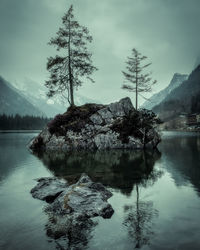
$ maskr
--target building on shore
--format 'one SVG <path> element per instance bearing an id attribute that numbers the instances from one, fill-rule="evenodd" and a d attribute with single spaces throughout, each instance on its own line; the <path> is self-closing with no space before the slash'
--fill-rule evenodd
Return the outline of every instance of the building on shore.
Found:
<path id="1" fill-rule="evenodd" d="M 188 114 L 187 119 L 187 125 L 190 127 L 200 127 L 200 114 Z"/>

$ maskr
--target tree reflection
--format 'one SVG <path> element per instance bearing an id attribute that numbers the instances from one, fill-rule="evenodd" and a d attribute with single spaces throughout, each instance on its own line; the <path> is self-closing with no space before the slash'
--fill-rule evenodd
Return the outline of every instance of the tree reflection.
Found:
<path id="1" fill-rule="evenodd" d="M 135 182 L 134 186 L 136 193 L 136 200 L 134 205 L 124 205 L 125 218 L 123 224 L 127 227 L 130 237 L 134 242 L 136 248 L 140 248 L 144 245 L 148 245 L 151 239 L 154 234 L 153 229 L 153 224 L 154 218 L 158 217 L 158 211 L 153 208 L 153 202 L 149 201 L 141 200 L 140 195 L 141 197 L 141 187 L 146 188 L 154 184 L 162 175 L 164 171 L 154 168 L 149 171 L 144 171 L 144 174 Z M 149 159 L 145 153 L 143 156 L 143 161 L 145 166 L 149 166 Z"/>
<path id="2" fill-rule="evenodd" d="M 157 210 L 153 208 L 153 202 L 149 201 L 142 201 L 140 200 L 139 191 L 139 184 L 136 184 L 136 203 L 135 205 L 127 206 L 124 207 L 125 216 L 124 225 L 128 228 L 128 232 L 130 236 L 130 237 L 135 243 L 135 248 L 140 248 L 144 245 L 145 245 L 149 244 L 150 240 L 154 234 L 153 229 L 153 219 L 158 216 L 158 212 Z"/>
<path id="3" fill-rule="evenodd" d="M 131 192 L 135 183 L 139 181 L 144 183 L 151 182 L 156 176 L 153 171 L 155 162 L 160 158 L 161 154 L 158 150 L 150 151 L 145 151 L 113 150 L 108 151 L 103 151 L 87 152 L 83 151 L 79 152 L 61 153 L 43 153 L 38 156 L 48 168 L 56 176 L 63 177 L 72 183 L 77 181 L 83 172 L 89 175 L 93 181 L 102 183 L 107 186 L 120 190 L 124 194 L 129 195 Z"/>

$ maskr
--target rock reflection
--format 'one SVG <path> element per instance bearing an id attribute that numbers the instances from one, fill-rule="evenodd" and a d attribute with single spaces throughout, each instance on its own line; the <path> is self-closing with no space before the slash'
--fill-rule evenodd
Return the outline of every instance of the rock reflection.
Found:
<path id="1" fill-rule="evenodd" d="M 48 216 L 48 222 L 45 227 L 47 236 L 53 239 L 56 244 L 56 248 L 58 249 L 65 250 L 72 249 L 76 250 L 83 249 L 87 249 L 88 242 L 89 242 L 92 237 L 92 233 L 94 229 L 98 224 L 98 223 L 93 221 L 92 219 L 83 217 L 84 218 L 79 218 L 79 220 L 73 220 L 73 218 L 70 220 L 68 216 L 54 215 L 56 214 L 53 215 L 47 212 Z"/>
<path id="2" fill-rule="evenodd" d="M 116 150 L 112 151 L 107 151 L 85 152 L 84 151 L 78 152 L 73 152 L 65 154 L 63 153 L 44 153 L 37 156 L 42 160 L 42 161 L 55 176 L 63 177 L 72 183 L 76 182 L 80 176 L 83 172 L 89 175 L 93 181 L 102 183 L 107 186 L 118 189 L 123 193 L 129 195 L 133 188 L 134 183 L 138 182 L 139 180 L 145 182 L 143 183 L 151 182 L 156 176 L 153 168 L 156 161 L 161 157 L 161 153 L 157 150 L 151 151 L 133 151 Z"/>

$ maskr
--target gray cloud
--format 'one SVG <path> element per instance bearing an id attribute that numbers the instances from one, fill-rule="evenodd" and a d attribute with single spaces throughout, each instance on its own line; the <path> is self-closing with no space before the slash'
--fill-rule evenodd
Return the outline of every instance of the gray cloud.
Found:
<path id="1" fill-rule="evenodd" d="M 94 99 L 100 99 L 104 102 L 109 102 L 130 94 L 120 89 L 123 79 L 121 72 L 125 67 L 124 62 L 129 54 L 131 49 L 135 47 L 142 53 L 148 56 L 150 61 L 153 63 L 151 68 L 158 83 L 155 91 L 159 90 L 167 85 L 175 72 L 188 73 L 192 70 L 197 57 L 200 53 L 199 45 L 200 43 L 200 36 L 199 32 L 200 22 L 199 10 L 200 4 L 200 0 L 100 0 L 73 0 L 69 1 L 63 0 L 42 0 L 38 1 L 32 0 L 0 0 L 0 74 L 7 79 L 11 81 L 21 81 L 27 77 L 39 82 L 42 84 L 47 79 L 46 62 L 47 57 L 55 53 L 55 50 L 47 45 L 50 37 L 54 36 L 61 22 L 61 18 L 72 2 L 74 5 L 75 15 L 82 24 L 88 27 L 94 39 L 93 44 L 91 48 L 94 53 L 93 59 L 99 70 L 94 76 L 96 84 L 87 83 L 80 89 L 80 93 Z"/>

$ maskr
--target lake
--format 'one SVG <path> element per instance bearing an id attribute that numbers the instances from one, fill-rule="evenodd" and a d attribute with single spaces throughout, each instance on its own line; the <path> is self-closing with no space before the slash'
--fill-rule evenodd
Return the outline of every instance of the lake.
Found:
<path id="1" fill-rule="evenodd" d="M 35 178 L 50 176 L 57 176 L 68 180 L 73 183 L 80 177 L 81 173 L 86 173 L 95 181 L 102 182 L 114 195 L 108 200 L 115 211 L 111 219 L 95 218 L 95 225 L 88 234 L 86 245 L 85 249 L 95 250 L 106 249 L 110 250 L 149 249 L 155 250 L 170 249 L 176 249 L 187 250 L 200 249 L 200 135 L 195 133 L 173 132 L 165 132 L 157 151 L 125 151 L 119 150 L 98 152 L 83 152 L 67 154 L 43 154 L 36 156 L 30 153 L 27 148 L 27 143 L 37 134 L 33 133 L 0 133 L 0 249 L 7 250 L 63 249 L 65 238 L 56 240 L 48 236 L 47 230 L 49 218 L 44 210 L 45 202 L 32 198 L 30 191 L 36 184 Z"/>

